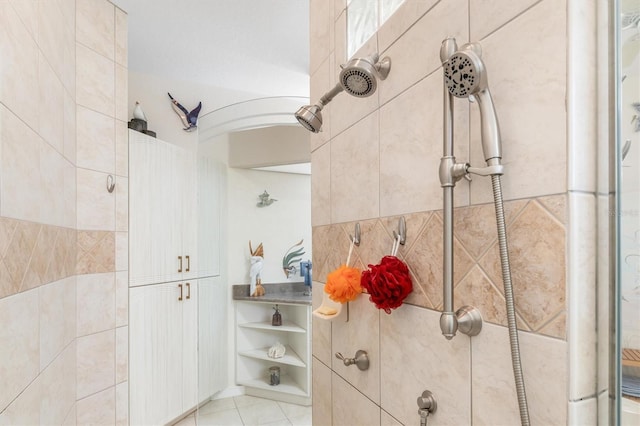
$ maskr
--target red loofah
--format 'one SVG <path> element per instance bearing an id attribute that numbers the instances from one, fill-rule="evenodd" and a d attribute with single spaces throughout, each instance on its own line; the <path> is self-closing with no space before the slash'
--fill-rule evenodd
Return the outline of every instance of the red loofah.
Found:
<path id="1" fill-rule="evenodd" d="M 408 268 L 406 264 L 395 256 L 384 256 L 379 265 L 368 265 L 369 270 L 362 272 L 361 285 L 370 293 L 370 300 L 374 303 L 377 308 L 382 309 L 388 314 L 402 304 L 404 300 L 412 291 L 412 282 Z"/>

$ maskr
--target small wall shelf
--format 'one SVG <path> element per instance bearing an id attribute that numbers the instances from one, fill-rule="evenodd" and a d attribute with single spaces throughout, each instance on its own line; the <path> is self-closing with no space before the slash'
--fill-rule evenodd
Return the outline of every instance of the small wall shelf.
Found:
<path id="1" fill-rule="evenodd" d="M 300 367 L 306 367 L 306 363 L 292 350 L 290 346 L 285 346 L 285 355 L 280 358 L 272 358 L 268 357 L 268 353 L 269 347 L 257 349 L 242 351 L 238 351 L 238 354 L 242 356 L 265 360 L 275 363 L 285 364 Z"/>
<path id="2" fill-rule="evenodd" d="M 259 322 L 239 324 L 238 326 L 240 327 L 257 329 L 273 331 L 288 332 L 301 333 L 306 333 L 307 331 L 305 328 L 301 327 L 294 323 L 289 321 L 284 320 L 282 326 L 272 326 L 270 322 Z"/>

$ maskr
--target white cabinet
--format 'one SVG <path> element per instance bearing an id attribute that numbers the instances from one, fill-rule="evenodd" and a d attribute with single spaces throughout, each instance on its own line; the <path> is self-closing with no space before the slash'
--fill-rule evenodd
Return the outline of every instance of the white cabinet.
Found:
<path id="1" fill-rule="evenodd" d="M 130 362 L 132 367 L 130 371 L 130 423 L 138 425 L 146 425 L 165 424 L 191 409 L 197 404 L 197 383 L 198 283 L 194 282 L 174 282 L 130 288 L 130 315 L 129 322 L 130 334 L 135 337 L 130 340 Z"/>
<path id="2" fill-rule="evenodd" d="M 283 320 L 282 326 L 272 326 L 271 322 L 276 302 L 236 301 L 236 383 L 245 386 L 247 394 L 305 405 L 311 404 L 311 352 L 310 305 L 277 303 Z M 274 359 L 267 355 L 268 349 L 277 342 L 281 343 L 286 347 L 285 357 Z M 280 384 L 275 386 L 270 385 L 269 366 L 280 366 Z"/>
<path id="3" fill-rule="evenodd" d="M 220 165 L 212 159 L 198 158 L 196 153 L 131 130 L 129 134 L 130 160 L 129 182 L 130 186 L 130 285 L 134 286 L 219 275 L 219 223 Z"/>
<path id="4" fill-rule="evenodd" d="M 129 261 L 130 419 L 132 425 L 166 424 L 192 409 L 226 385 L 226 335 L 228 327 L 226 313 L 226 287 L 220 283 L 220 206 L 223 167 L 216 160 L 134 131 L 129 131 Z"/>

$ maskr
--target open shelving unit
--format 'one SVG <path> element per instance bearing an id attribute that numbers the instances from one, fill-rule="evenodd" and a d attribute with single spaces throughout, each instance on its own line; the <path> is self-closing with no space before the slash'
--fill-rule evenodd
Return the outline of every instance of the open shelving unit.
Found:
<path id="1" fill-rule="evenodd" d="M 311 305 L 277 302 L 283 320 L 282 326 L 272 326 L 271 321 L 276 303 L 272 302 L 236 300 L 236 383 L 245 386 L 246 394 L 304 405 L 311 405 Z M 274 359 L 268 356 L 268 350 L 277 342 L 283 344 L 286 348 L 284 357 Z M 268 369 L 273 366 L 280 366 L 280 384 L 275 386 L 270 385 Z"/>

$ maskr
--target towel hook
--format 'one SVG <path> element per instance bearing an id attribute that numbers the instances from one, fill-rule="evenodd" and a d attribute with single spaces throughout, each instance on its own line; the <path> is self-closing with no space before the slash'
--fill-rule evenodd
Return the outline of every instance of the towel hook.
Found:
<path id="1" fill-rule="evenodd" d="M 114 178 L 112 175 L 108 175 L 107 178 L 107 182 L 106 187 L 108 192 L 111 193 L 114 191 L 115 187 L 115 183 Z"/>
<path id="2" fill-rule="evenodd" d="M 394 229 L 393 233 L 394 239 L 398 239 L 399 237 L 399 244 L 404 245 L 405 245 L 406 241 L 406 222 L 404 217 L 403 216 L 399 218 L 398 229 L 398 233 Z"/>
<path id="3" fill-rule="evenodd" d="M 355 224 L 354 235 L 353 237 L 351 234 L 349 235 L 351 240 L 354 244 L 354 245 L 358 246 L 360 245 L 361 231 L 359 222 Z"/>

